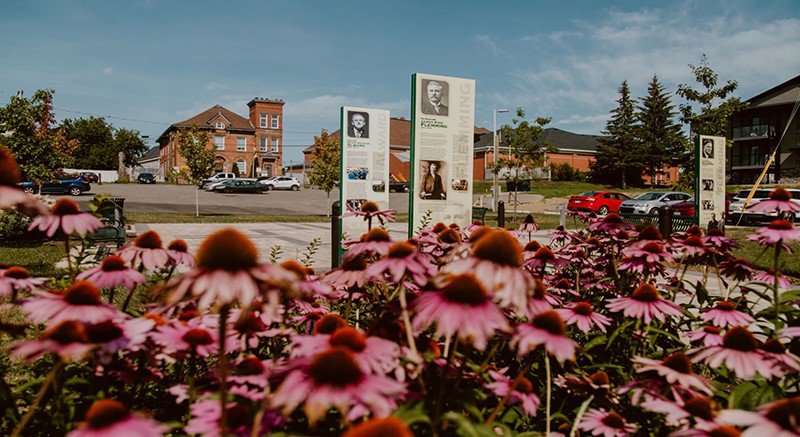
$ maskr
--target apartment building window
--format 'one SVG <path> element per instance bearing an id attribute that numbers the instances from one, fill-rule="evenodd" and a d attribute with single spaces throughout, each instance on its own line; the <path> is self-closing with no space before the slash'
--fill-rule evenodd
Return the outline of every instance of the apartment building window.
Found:
<path id="1" fill-rule="evenodd" d="M 224 136 L 222 135 L 215 135 L 214 138 L 214 143 L 217 151 L 224 151 Z"/>
<path id="2" fill-rule="evenodd" d="M 271 128 L 276 129 L 280 128 L 279 127 L 279 115 L 275 114 L 273 114 L 271 118 Z"/>
<path id="3" fill-rule="evenodd" d="M 264 113 L 260 113 L 259 118 L 260 122 L 259 124 L 261 128 L 267 128 L 268 126 L 268 114 Z"/>
<path id="4" fill-rule="evenodd" d="M 236 145 L 236 150 L 239 152 L 245 152 L 246 150 L 246 137 L 237 137 L 236 141 L 237 147 Z"/>
<path id="5" fill-rule="evenodd" d="M 268 152 L 268 138 L 260 138 L 260 145 L 259 150 L 262 152 Z"/>
<path id="6" fill-rule="evenodd" d="M 224 129 L 225 127 L 224 123 L 222 122 L 216 122 L 215 126 L 217 130 L 218 129 Z"/>
<path id="7" fill-rule="evenodd" d="M 246 162 L 242 159 L 238 159 L 240 160 L 236 161 L 236 165 L 238 168 L 239 172 L 241 175 L 245 175 L 246 173 Z"/>
<path id="8" fill-rule="evenodd" d="M 271 151 L 274 152 L 278 152 L 278 138 L 271 138 Z"/>

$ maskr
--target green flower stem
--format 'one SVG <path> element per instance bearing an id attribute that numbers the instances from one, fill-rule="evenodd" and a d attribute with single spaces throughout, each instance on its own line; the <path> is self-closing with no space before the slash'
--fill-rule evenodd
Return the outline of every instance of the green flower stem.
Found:
<path id="1" fill-rule="evenodd" d="M 229 307 L 226 303 L 220 310 L 219 331 L 219 348 L 218 375 L 220 382 L 220 405 L 221 409 L 220 414 L 220 435 L 225 436 L 227 433 L 227 414 L 226 405 L 227 389 L 226 385 L 227 373 L 227 358 L 225 352 L 225 343 L 227 322 Z"/>
<path id="2" fill-rule="evenodd" d="M 27 424 L 33 416 L 39 409 L 40 405 L 51 385 L 55 385 L 55 380 L 57 375 L 63 364 L 59 357 L 58 360 L 48 375 L 44 382 L 33 403 L 28 410 L 25 415 L 17 425 L 10 437 L 19 437 Z"/>
<path id="3" fill-rule="evenodd" d="M 774 306 L 775 312 L 775 330 L 779 329 L 780 317 L 779 287 L 779 275 L 778 264 L 780 253 L 780 248 L 782 244 L 782 240 L 779 240 L 775 247 L 775 251 L 773 263 L 773 269 L 774 273 L 773 286 Z"/>
<path id="4" fill-rule="evenodd" d="M 577 427 L 581 420 L 583 415 L 594 397 L 594 395 L 590 395 L 590 396 L 587 400 L 583 402 L 577 413 L 570 432 L 569 437 L 575 437 L 577 431 Z"/>
<path id="5" fill-rule="evenodd" d="M 549 436 L 551 431 L 551 372 L 549 356 L 545 350 L 545 357 L 546 379 L 546 430 L 545 435 Z"/>

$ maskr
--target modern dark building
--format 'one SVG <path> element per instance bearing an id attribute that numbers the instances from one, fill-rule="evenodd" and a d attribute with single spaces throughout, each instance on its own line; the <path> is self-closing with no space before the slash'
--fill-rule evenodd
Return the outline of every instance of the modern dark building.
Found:
<path id="1" fill-rule="evenodd" d="M 755 182 L 763 170 L 773 150 L 778 149 L 775 159 L 761 183 L 778 183 L 783 178 L 800 178 L 800 131 L 797 113 L 792 119 L 793 112 L 797 111 L 796 105 L 800 97 L 800 75 L 747 100 L 749 107 L 745 110 L 733 114 L 730 118 L 728 137 L 734 142 L 728 156 L 728 182 L 732 184 L 750 184 Z"/>

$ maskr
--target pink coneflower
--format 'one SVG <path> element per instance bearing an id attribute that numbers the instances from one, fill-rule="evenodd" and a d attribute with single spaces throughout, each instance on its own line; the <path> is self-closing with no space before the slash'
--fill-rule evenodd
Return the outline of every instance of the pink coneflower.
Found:
<path id="1" fill-rule="evenodd" d="M 51 326 L 66 320 L 73 320 L 88 323 L 96 323 L 122 316 L 121 312 L 116 307 L 101 302 L 99 292 L 96 286 L 88 281 L 77 281 L 63 292 L 51 292 L 39 293 L 34 297 L 21 304 L 22 308 L 34 323 L 46 323 Z"/>
<path id="2" fill-rule="evenodd" d="M 794 372 L 800 371 L 800 357 L 788 351 L 786 347 L 778 339 L 769 339 L 762 344 L 760 349 L 765 356 L 784 370 Z"/>
<path id="3" fill-rule="evenodd" d="M 378 418 L 386 417 L 396 407 L 396 400 L 406 392 L 404 385 L 387 377 L 367 374 L 362 371 L 353 353 L 348 349 L 338 347 L 325 350 L 316 355 L 308 364 L 290 372 L 283 381 L 272 397 L 272 406 L 282 408 L 284 416 L 291 414 L 301 403 L 305 404 L 304 412 L 312 426 L 320 419 L 326 415 L 331 407 L 335 407 L 350 420 L 355 420 L 369 413 Z"/>
<path id="4" fill-rule="evenodd" d="M 753 276 L 753 269 L 750 265 L 749 261 L 743 258 L 733 258 L 720 262 L 719 265 L 720 273 L 725 276 L 730 277 L 738 281 L 748 280 Z"/>
<path id="5" fill-rule="evenodd" d="M 619 230 L 627 230 L 634 229 L 635 225 L 625 222 L 618 214 L 610 213 L 601 219 L 591 222 L 587 228 L 590 232 L 596 232 L 598 231 L 609 234 L 615 234 Z"/>
<path id="6" fill-rule="evenodd" d="M 106 363 L 110 360 L 111 355 L 120 350 L 137 351 L 142 349 L 144 344 L 148 338 L 148 333 L 152 330 L 156 323 L 152 320 L 141 317 L 140 318 L 121 320 L 123 321 L 113 321 L 109 320 L 95 324 L 90 324 L 85 326 L 88 342 L 96 344 L 100 346 L 98 352 L 103 362 Z"/>
<path id="7" fill-rule="evenodd" d="M 754 234 L 749 236 L 747 240 L 754 241 L 761 245 L 772 247 L 780 245 L 791 254 L 791 251 L 786 244 L 800 239 L 800 228 L 796 228 L 792 223 L 786 220 L 778 219 L 772 221 L 768 226 L 757 228 Z"/>
<path id="8" fill-rule="evenodd" d="M 148 230 L 137 237 L 132 244 L 128 244 L 119 249 L 116 254 L 131 265 L 135 267 L 141 266 L 150 271 L 160 270 L 169 267 L 170 263 L 172 259 L 169 250 L 162 248 L 163 244 L 160 236 L 156 231 Z"/>
<path id="9" fill-rule="evenodd" d="M 692 364 L 687 355 L 682 352 L 676 352 L 669 355 L 662 360 L 654 360 L 641 357 L 634 357 L 631 361 L 640 366 L 636 373 L 652 373 L 657 375 L 667 381 L 671 386 L 675 386 L 687 390 L 697 390 L 709 395 L 712 393 L 710 382 L 692 371 Z"/>
<path id="10" fill-rule="evenodd" d="M 443 337 L 455 337 L 471 343 L 474 347 L 480 350 L 485 349 L 489 338 L 498 331 L 507 331 L 509 327 L 506 317 L 502 312 L 492 301 L 490 296 L 475 276 L 468 274 L 461 274 L 447 278 L 447 283 L 438 290 L 424 291 L 413 301 L 412 306 L 415 314 L 412 323 L 415 330 L 423 330 L 436 323 L 436 336 Z"/>
<path id="11" fill-rule="evenodd" d="M 297 279 L 293 274 L 275 265 L 258 263 L 258 251 L 252 241 L 242 233 L 232 228 L 226 228 L 213 233 L 204 240 L 197 252 L 197 268 L 184 274 L 165 286 L 168 292 L 167 302 L 173 304 L 188 297 L 197 300 L 197 307 L 201 310 L 214 305 L 226 305 L 237 303 L 244 307 L 248 306 L 261 296 L 272 290 L 291 290 Z"/>
<path id="12" fill-rule="evenodd" d="M 375 336 L 367 336 L 356 329 L 351 327 L 341 327 L 330 335 L 324 334 L 301 336 L 303 335 L 293 335 L 290 354 L 291 358 L 304 357 L 312 357 L 321 350 L 331 347 L 343 347 L 353 352 L 363 372 L 379 375 L 386 375 L 398 367 L 400 358 L 400 348 L 397 343 Z"/>
<path id="13" fill-rule="evenodd" d="M 242 385 L 247 384 L 262 388 L 265 387 L 268 381 L 268 368 L 265 363 L 272 365 L 269 360 L 265 362 L 252 354 L 241 359 L 233 365 L 231 373 L 227 378 L 227 382 L 234 384 L 238 384 Z"/>
<path id="14" fill-rule="evenodd" d="M 531 297 L 529 298 L 526 313 L 531 316 L 553 309 L 553 305 L 556 305 L 560 306 L 561 302 L 560 298 L 547 292 L 547 286 L 540 278 L 535 278 Z"/>
<path id="15" fill-rule="evenodd" d="M 52 237 L 57 231 L 61 231 L 68 235 L 75 233 L 81 236 L 84 236 L 103 226 L 101 221 L 96 217 L 89 213 L 81 213 L 78 204 L 72 200 L 67 198 L 60 198 L 53 206 L 51 210 L 52 214 L 48 215 L 42 215 L 34 218 L 29 226 L 29 230 L 37 229 L 46 233 L 47 237 Z"/>
<path id="16" fill-rule="evenodd" d="M 800 397 L 793 397 L 786 399 L 782 399 L 759 406 L 760 413 L 741 410 L 723 410 L 719 416 L 721 421 L 735 425 L 748 427 L 740 436 L 745 437 L 788 437 L 800 435 Z"/>
<path id="17" fill-rule="evenodd" d="M 743 434 L 737 428 L 726 425 L 718 425 L 714 426 L 711 426 L 700 428 L 679 430 L 671 433 L 670 437 L 739 437 Z"/>
<path id="18" fill-rule="evenodd" d="M 585 413 L 585 414 L 578 425 L 578 429 L 585 431 L 593 436 L 614 437 L 625 437 L 631 435 L 637 431 L 638 427 L 634 424 L 627 423 L 623 417 L 614 412 L 608 412 L 602 409 L 593 409 Z"/>
<path id="19" fill-rule="evenodd" d="M 175 265 L 188 267 L 190 269 L 195 267 L 195 258 L 188 250 L 188 245 L 184 240 L 178 239 L 170 242 L 167 247 L 168 252 Z"/>
<path id="20" fill-rule="evenodd" d="M 382 279 L 386 277 L 395 284 L 400 284 L 402 279 L 406 278 L 411 281 L 420 286 L 424 286 L 428 281 L 428 279 L 436 274 L 437 269 L 435 265 L 431 263 L 429 258 L 418 251 L 417 247 L 407 242 L 398 242 L 393 244 L 390 248 L 387 256 L 377 261 L 367 269 L 367 276 L 378 279 Z"/>
<path id="21" fill-rule="evenodd" d="M 697 422 L 706 426 L 715 424 L 716 417 L 721 408 L 719 404 L 711 399 L 703 396 L 697 396 L 684 401 L 680 399 L 676 402 L 665 400 L 655 399 L 646 401 L 640 404 L 645 409 L 657 413 L 666 414 L 665 423 L 670 426 L 679 426 L 687 424 L 689 418 L 693 419 Z"/>
<path id="22" fill-rule="evenodd" d="M 792 202 L 792 194 L 783 188 L 781 187 L 776 187 L 769 195 L 769 200 L 764 200 L 754 204 L 746 209 L 749 211 L 769 213 L 774 212 L 800 212 L 800 203 Z"/>
<path id="23" fill-rule="evenodd" d="M 328 284 L 324 284 L 315 274 L 313 268 L 305 267 L 295 260 L 287 260 L 280 263 L 279 267 L 296 276 L 295 287 L 298 292 L 298 297 L 292 303 L 299 306 L 304 305 L 310 305 L 304 300 L 311 300 L 321 296 L 328 298 L 332 294 L 332 289 Z"/>
<path id="24" fill-rule="evenodd" d="M 32 292 L 42 290 L 49 279 L 44 277 L 31 278 L 29 273 L 25 268 L 17 266 L 13 266 L 3 270 L 0 274 L 0 296 L 15 296 L 20 291 L 25 291 Z"/>
<path id="25" fill-rule="evenodd" d="M 753 281 L 763 282 L 769 284 L 773 284 L 775 280 L 775 276 L 777 275 L 779 289 L 788 289 L 791 285 L 791 281 L 787 278 L 779 270 L 776 274 L 776 270 L 770 269 L 768 270 L 759 272 L 752 277 Z"/>
<path id="26" fill-rule="evenodd" d="M 718 346 L 723 344 L 723 339 L 720 328 L 714 326 L 706 325 L 700 329 L 686 332 L 686 336 L 692 342 L 703 342 L 704 346 Z"/>
<path id="27" fill-rule="evenodd" d="M 133 437 L 159 437 L 168 432 L 170 427 L 139 415 L 131 414 L 123 404 L 115 400 L 103 399 L 94 402 L 86 413 L 84 424 L 69 433 L 66 437 L 102 437 L 114 435 Z"/>
<path id="28" fill-rule="evenodd" d="M 385 256 L 393 243 L 389 234 L 385 229 L 379 228 L 374 228 L 362 235 L 359 240 L 352 240 L 341 243 L 346 250 L 344 258 L 351 258 L 359 255 L 370 256 Z"/>
<path id="29" fill-rule="evenodd" d="M 740 245 L 731 239 L 726 237 L 724 230 L 717 228 L 708 229 L 708 235 L 702 238 L 706 246 L 714 249 L 721 253 L 728 253 L 733 249 L 740 247 Z"/>
<path id="30" fill-rule="evenodd" d="M 49 353 L 57 354 L 63 360 L 74 360 L 79 359 L 86 355 L 95 346 L 88 343 L 87 335 L 83 325 L 79 322 L 70 320 L 57 324 L 53 327 L 45 331 L 40 339 L 24 341 L 11 347 L 11 355 L 17 357 L 23 358 L 27 361 L 32 361 L 37 359 L 43 355 Z"/>
<path id="31" fill-rule="evenodd" d="M 718 301 L 715 305 L 715 307 L 706 311 L 700 316 L 703 321 L 707 323 L 710 323 L 721 328 L 724 328 L 730 325 L 741 325 L 745 326 L 749 325 L 755 321 L 753 317 L 745 313 L 736 310 L 736 306 L 731 301 Z"/>
<path id="32" fill-rule="evenodd" d="M 389 417 L 381 419 L 373 419 L 354 426 L 344 433 L 341 437 L 376 437 L 380 436 L 385 437 L 413 437 L 413 434 L 406 424 L 400 419 L 396 417 Z"/>
<path id="33" fill-rule="evenodd" d="M 182 358 L 188 356 L 190 352 L 194 351 L 199 357 L 207 357 L 216 353 L 219 349 L 218 342 L 218 335 L 216 329 L 207 329 L 201 326 L 196 326 L 179 323 L 160 326 L 150 336 L 155 342 L 162 346 L 165 352 Z M 225 350 L 231 350 L 231 347 L 226 347 Z M 226 341 L 232 341 L 230 338 Z"/>
<path id="34" fill-rule="evenodd" d="M 674 240 L 671 245 L 674 251 L 681 256 L 694 257 L 700 257 L 707 254 L 708 250 L 706 247 L 702 237 L 691 235 L 684 239 L 680 240 Z"/>
<path id="35" fill-rule="evenodd" d="M 682 308 L 673 302 L 663 299 L 656 288 L 652 284 L 644 283 L 636 288 L 630 297 L 626 297 L 611 299 L 606 306 L 610 311 L 615 312 L 623 311 L 625 316 L 643 319 L 645 323 L 649 324 L 654 318 L 663 323 L 667 316 L 681 316 L 683 312 Z"/>
<path id="36" fill-rule="evenodd" d="M 594 312 L 592 305 L 587 302 L 578 302 L 569 304 L 564 308 L 555 310 L 568 325 L 576 324 L 578 328 L 584 333 L 588 332 L 594 327 L 605 333 L 606 331 L 606 326 L 609 326 L 611 322 L 609 318 L 601 314 Z"/>
<path id="37" fill-rule="evenodd" d="M 8 209 L 16 207 L 21 212 L 30 216 L 49 214 L 49 211 L 46 206 L 27 193 L 21 190 L 17 185 L 21 180 L 21 175 L 18 166 L 14 157 L 6 148 L 0 146 L 0 209 Z"/>
<path id="38" fill-rule="evenodd" d="M 568 231 L 562 226 L 558 226 L 555 230 L 551 232 L 550 241 L 550 245 L 554 247 L 557 246 L 565 246 L 575 241 L 579 241 L 580 238 Z"/>
<path id="39" fill-rule="evenodd" d="M 370 201 L 368 201 L 363 203 L 359 209 L 354 209 L 348 202 L 347 205 L 348 212 L 343 214 L 341 217 L 356 216 L 363 217 L 365 221 L 371 223 L 371 219 L 376 216 L 382 225 L 386 222 L 394 222 L 396 210 L 389 209 L 381 211 L 377 203 Z"/>
<path id="40" fill-rule="evenodd" d="M 219 401 L 214 399 L 203 399 L 193 403 L 190 407 L 190 417 L 183 431 L 190 435 L 201 435 L 205 437 L 224 437 L 220 429 L 221 406 Z M 251 427 L 255 411 L 247 405 L 233 403 L 226 406 L 226 417 L 227 427 L 225 435 L 246 436 L 251 435 Z M 267 410 L 264 414 L 257 435 L 261 436 L 269 435 L 274 427 L 281 425 L 286 421 L 276 414 L 275 410 Z M 232 388 L 231 393 L 236 389 Z"/>
<path id="41" fill-rule="evenodd" d="M 362 255 L 355 255 L 357 256 L 348 257 L 344 259 L 341 265 L 338 269 L 333 269 L 323 276 L 322 281 L 336 288 L 364 287 L 363 286 L 367 280 L 367 272 L 368 264 Z"/>
<path id="42" fill-rule="evenodd" d="M 782 371 L 767 359 L 758 349 L 758 342 L 745 327 L 739 326 L 728 329 L 724 337 L 722 345 L 703 348 L 694 356 L 693 362 L 703 361 L 712 368 L 716 368 L 723 364 L 740 378 L 748 379 L 753 377 L 756 373 L 761 374 L 764 378 L 769 379 L 775 376 L 782 376 Z"/>
<path id="43" fill-rule="evenodd" d="M 539 226 L 535 222 L 534 218 L 531 214 L 527 214 L 525 218 L 519 227 L 519 232 L 523 234 L 527 233 L 529 242 L 531 239 L 531 234 L 539 229 Z"/>
<path id="44" fill-rule="evenodd" d="M 569 260 L 561 256 L 556 254 L 547 246 L 541 246 L 534 254 L 534 255 L 526 259 L 523 264 L 523 267 L 543 273 L 547 266 L 557 269 L 561 268 L 569 264 Z"/>
<path id="45" fill-rule="evenodd" d="M 121 257 L 114 255 L 110 255 L 104 259 L 99 266 L 93 268 L 80 273 L 75 279 L 91 281 L 101 288 L 113 288 L 120 285 L 129 290 L 133 290 L 137 284 L 142 284 L 146 282 L 145 277 L 139 272 L 127 266 L 125 262 Z"/>
<path id="46" fill-rule="evenodd" d="M 512 379 L 505 375 L 506 368 L 497 371 L 491 370 L 488 372 L 493 382 L 485 384 L 485 388 L 490 389 L 497 397 L 504 398 L 510 393 L 508 400 L 508 406 L 519 405 L 524 413 L 528 416 L 535 417 L 541 401 L 534 391 L 531 381 L 523 377 L 521 378 Z"/>
<path id="47" fill-rule="evenodd" d="M 462 274 L 472 274 L 482 283 L 486 290 L 491 290 L 493 294 L 492 299 L 504 308 L 508 308 L 524 313 L 527 309 L 529 297 L 527 292 L 533 288 L 533 279 L 529 273 L 521 270 L 522 254 L 520 243 L 507 232 L 499 230 L 492 230 L 479 238 L 472 246 L 472 256 L 449 263 L 441 267 L 444 273 L 457 275 Z"/>
<path id="48" fill-rule="evenodd" d="M 599 401 L 605 404 L 613 403 L 617 403 L 617 400 L 609 396 L 612 395 L 610 381 L 606 372 L 602 371 L 598 371 L 587 377 L 586 376 L 564 375 L 557 377 L 555 381 L 556 385 L 564 388 L 571 393 L 583 396 L 587 394 L 594 396 Z"/>
<path id="49" fill-rule="evenodd" d="M 540 313 L 534 316 L 530 323 L 522 323 L 517 326 L 515 335 L 512 344 L 518 344 L 518 355 L 524 356 L 530 353 L 541 344 L 547 352 L 555 356 L 558 361 L 562 363 L 568 359 L 574 361 L 577 344 L 566 336 L 566 325 L 557 312 L 551 310 Z"/>
<path id="50" fill-rule="evenodd" d="M 624 249 L 623 254 L 625 256 L 620 263 L 618 268 L 622 271 L 627 270 L 640 273 L 648 272 L 649 273 L 662 274 L 665 270 L 664 263 L 671 262 L 673 258 L 670 253 L 666 251 L 664 247 L 660 242 L 654 241 L 647 241 L 644 245 L 632 246 Z"/>

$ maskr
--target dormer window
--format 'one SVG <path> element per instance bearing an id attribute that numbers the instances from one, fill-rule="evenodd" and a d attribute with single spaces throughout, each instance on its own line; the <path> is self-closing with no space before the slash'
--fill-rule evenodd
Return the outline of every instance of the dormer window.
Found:
<path id="1" fill-rule="evenodd" d="M 225 126 L 223 122 L 216 122 L 215 126 L 217 130 L 218 129 L 225 129 Z"/>

